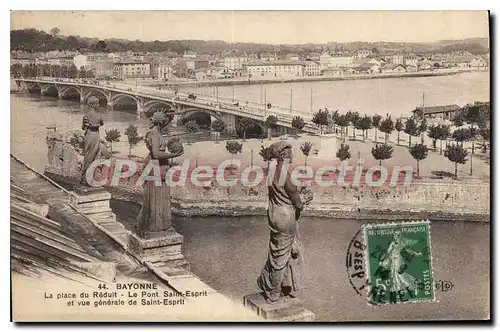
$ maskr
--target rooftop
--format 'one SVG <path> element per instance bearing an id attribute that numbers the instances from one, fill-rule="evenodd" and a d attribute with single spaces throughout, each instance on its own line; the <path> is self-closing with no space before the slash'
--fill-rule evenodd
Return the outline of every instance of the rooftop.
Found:
<path id="1" fill-rule="evenodd" d="M 423 107 L 416 107 L 414 111 L 419 111 L 424 113 L 425 114 L 430 114 L 443 113 L 453 111 L 460 109 L 460 106 L 454 104 L 452 105 L 433 106 Z"/>
<path id="2" fill-rule="evenodd" d="M 123 64 L 123 65 L 130 64 L 149 64 L 149 62 L 143 61 L 137 61 L 130 60 L 126 61 L 121 61 L 114 63 L 118 65 Z"/>
<path id="3" fill-rule="evenodd" d="M 284 60 L 277 60 L 275 61 L 255 61 L 247 62 L 246 66 L 268 66 L 287 65 L 305 65 L 304 61 Z"/>

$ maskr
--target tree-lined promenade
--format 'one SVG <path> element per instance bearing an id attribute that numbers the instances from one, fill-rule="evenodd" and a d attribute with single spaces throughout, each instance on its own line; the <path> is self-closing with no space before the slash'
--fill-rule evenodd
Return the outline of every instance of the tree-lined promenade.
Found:
<path id="1" fill-rule="evenodd" d="M 317 160 L 318 138 L 335 136 L 339 142 L 337 152 L 331 155 L 331 163 L 338 161 L 346 161 L 351 164 L 362 163 L 366 168 L 374 165 L 385 166 L 397 165 L 404 166 L 411 165 L 414 170 L 415 177 L 446 177 L 459 178 L 465 175 L 475 177 L 489 176 L 490 103 L 476 102 L 459 110 L 450 122 L 415 117 L 394 119 L 390 116 L 361 116 L 358 112 L 350 111 L 343 114 L 338 111 L 320 110 L 313 115 L 313 122 L 318 126 L 318 136 L 301 133 L 305 122 L 299 115 L 293 119 L 292 124 L 296 132 L 288 137 L 280 137 L 276 139 L 287 139 L 296 145 L 298 156 L 303 155 L 303 165 L 314 165 L 324 166 L 325 161 Z M 229 156 L 233 159 L 247 159 L 249 165 L 259 164 L 259 154 L 264 165 L 270 160 L 266 145 L 273 139 L 272 131 L 278 120 L 278 116 L 269 116 L 266 120 L 267 131 L 261 132 L 261 136 L 256 136 L 252 123 L 247 121 L 238 121 L 236 136 L 227 136 L 224 123 L 217 120 L 207 127 L 200 118 L 187 119 L 179 128 L 175 136 L 186 142 L 185 135 L 196 160 L 196 164 L 201 163 L 206 150 L 210 149 L 210 157 L 207 161 L 223 160 Z M 224 145 L 211 145 L 219 142 L 194 142 L 204 128 L 218 133 L 228 140 Z M 125 132 L 128 141 L 126 145 L 129 156 L 140 140 L 140 135 L 132 124 Z M 106 139 L 114 150 L 120 139 L 120 133 L 115 130 L 106 130 Z M 248 132 L 253 133 L 253 139 L 248 139 Z M 120 150 L 119 154 L 125 154 L 125 150 Z M 136 155 L 142 155 L 135 150 Z M 224 149 L 228 155 L 224 155 Z"/>

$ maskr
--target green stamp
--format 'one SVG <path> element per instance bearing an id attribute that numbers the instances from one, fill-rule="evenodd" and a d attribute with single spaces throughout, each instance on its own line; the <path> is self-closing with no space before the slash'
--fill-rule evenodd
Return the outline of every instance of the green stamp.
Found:
<path id="1" fill-rule="evenodd" d="M 416 221 L 412 222 L 386 223 L 382 224 L 369 224 L 364 226 L 364 233 L 366 248 L 366 255 L 367 273 L 371 287 L 369 294 L 370 302 L 377 305 L 382 304 L 434 301 L 435 295 L 432 264 L 430 234 L 430 221 Z"/>

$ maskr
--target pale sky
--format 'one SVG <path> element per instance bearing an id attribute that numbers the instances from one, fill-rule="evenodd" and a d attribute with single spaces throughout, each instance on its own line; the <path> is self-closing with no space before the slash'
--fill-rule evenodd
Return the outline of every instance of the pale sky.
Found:
<path id="1" fill-rule="evenodd" d="M 361 41 L 431 42 L 446 39 L 461 39 L 473 37 L 489 37 L 488 11 L 482 11 L 253 11 L 71 11 L 12 11 L 11 16 L 11 29 L 37 28 L 49 32 L 51 28 L 58 27 L 63 35 L 78 35 L 87 37 L 137 39 L 144 41 L 182 39 L 223 40 L 227 42 L 251 42 L 277 44 L 291 44 Z"/>

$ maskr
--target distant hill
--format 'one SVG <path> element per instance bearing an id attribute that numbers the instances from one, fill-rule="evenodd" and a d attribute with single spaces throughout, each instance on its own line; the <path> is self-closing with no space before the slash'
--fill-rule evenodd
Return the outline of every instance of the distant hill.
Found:
<path id="1" fill-rule="evenodd" d="M 445 40 L 433 43 L 421 43 L 377 42 L 361 42 L 316 44 L 312 43 L 296 45 L 273 45 L 261 43 L 228 43 L 223 41 L 185 40 L 151 41 L 127 40 L 115 38 L 100 40 L 96 38 L 91 38 L 76 36 L 54 36 L 42 31 L 34 29 L 24 29 L 10 31 L 11 43 L 11 50 L 20 50 L 30 52 L 43 52 L 59 50 L 75 50 L 86 51 L 93 50 L 109 52 L 129 51 L 144 52 L 163 52 L 167 51 L 182 54 L 187 51 L 194 51 L 200 54 L 214 54 L 229 53 L 242 54 L 246 52 L 250 53 L 271 52 L 280 54 L 295 53 L 302 55 L 306 55 L 311 52 L 320 52 L 338 50 L 376 49 L 380 52 L 390 51 L 411 52 L 435 52 L 468 51 L 475 54 L 489 52 L 489 38 L 473 38 L 461 40 Z"/>

